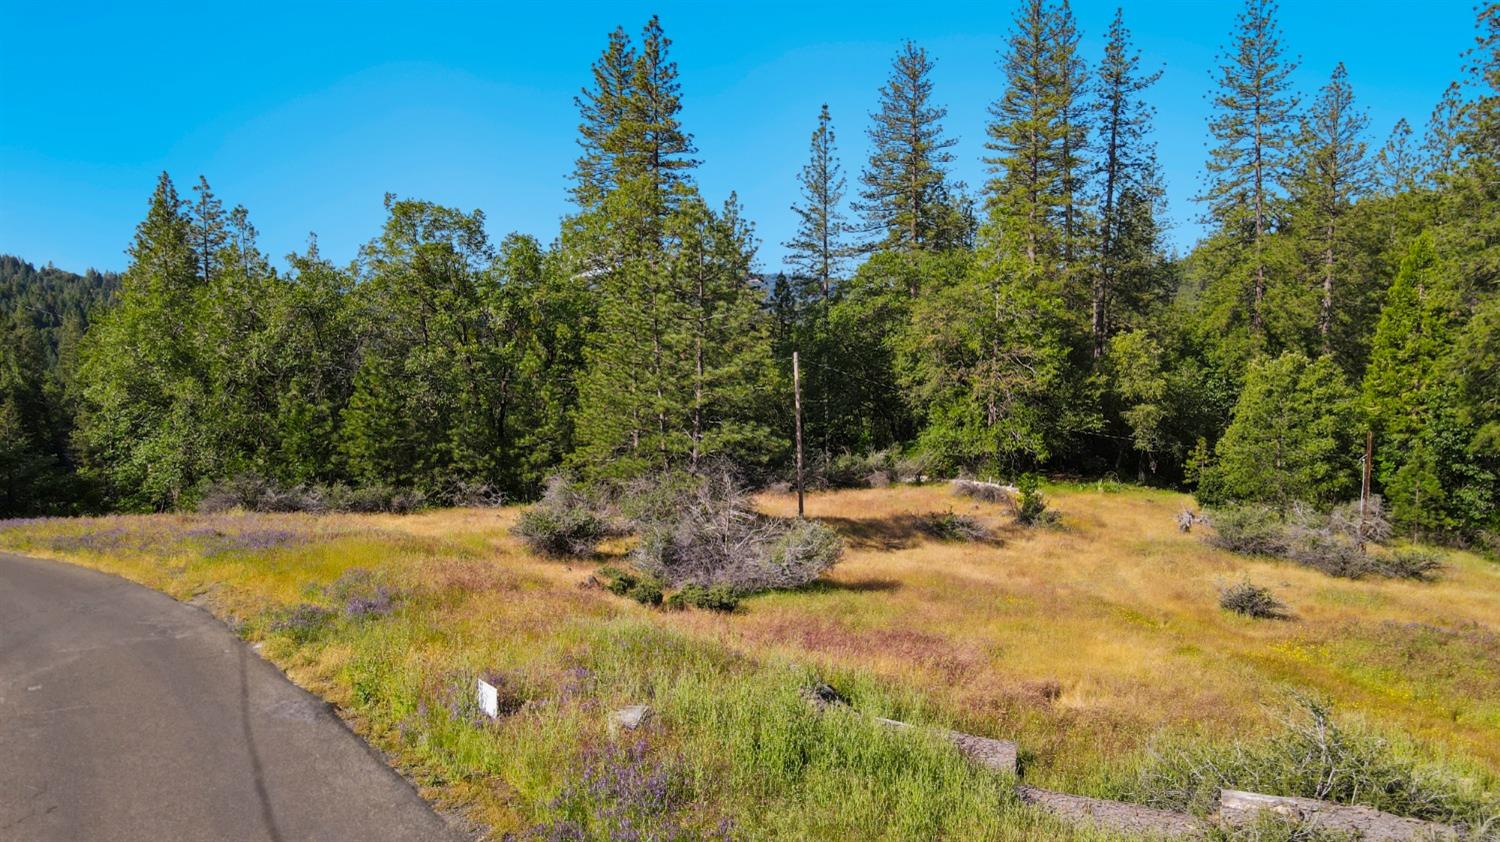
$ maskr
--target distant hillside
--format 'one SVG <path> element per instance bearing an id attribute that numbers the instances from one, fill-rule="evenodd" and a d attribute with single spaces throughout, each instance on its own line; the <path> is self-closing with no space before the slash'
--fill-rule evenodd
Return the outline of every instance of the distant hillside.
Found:
<path id="1" fill-rule="evenodd" d="M 27 322 L 43 335 L 49 354 L 49 362 L 55 363 L 59 346 L 65 333 L 76 339 L 87 328 L 92 314 L 110 299 L 119 286 L 119 275 L 112 272 L 101 273 L 92 269 L 80 275 L 48 265 L 39 269 L 30 263 L 12 255 L 0 255 L 0 314 L 9 325 L 18 318 Z"/>
<path id="2" fill-rule="evenodd" d="M 82 276 L 50 266 L 39 268 L 14 256 L 0 255 L 0 516 L 40 513 L 61 514 L 90 508 L 93 504 L 89 486 L 78 474 L 72 439 L 76 409 L 72 384 L 78 345 L 89 325 L 119 287 L 119 276 L 90 270 Z"/>

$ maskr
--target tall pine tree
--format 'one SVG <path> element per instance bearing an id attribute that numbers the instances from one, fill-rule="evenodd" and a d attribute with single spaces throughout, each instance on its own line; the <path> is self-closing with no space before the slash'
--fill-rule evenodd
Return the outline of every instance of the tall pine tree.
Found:
<path id="1" fill-rule="evenodd" d="M 1297 62 L 1285 58 L 1273 0 L 1248 0 L 1238 18 L 1236 31 L 1216 75 L 1217 88 L 1212 97 L 1214 113 L 1208 124 L 1214 143 L 1210 150 L 1205 191 L 1200 198 L 1207 204 L 1207 216 L 1234 245 L 1248 282 L 1248 319 L 1253 338 L 1262 339 L 1269 272 L 1266 243 L 1276 224 L 1280 187 L 1295 138 L 1294 115 L 1298 102 L 1289 82 Z"/>
<path id="2" fill-rule="evenodd" d="M 941 122 L 948 111 L 933 103 L 932 62 L 925 50 L 908 41 L 896 55 L 890 77 L 880 91 L 880 110 L 872 115 L 873 124 L 868 132 L 872 148 L 870 160 L 861 176 L 862 188 L 856 209 L 863 215 L 868 250 L 890 249 L 905 252 L 943 249 L 960 239 L 950 189 L 946 183 L 947 165 L 954 159 L 950 150 L 957 140 L 945 137 Z"/>
<path id="3" fill-rule="evenodd" d="M 802 203 L 791 206 L 798 219 L 798 226 L 793 238 L 784 244 L 789 253 L 788 263 L 797 270 L 799 277 L 814 284 L 819 297 L 826 299 L 831 292 L 833 283 L 840 275 L 849 253 L 845 237 L 848 227 L 841 206 L 846 185 L 836 154 L 835 139 L 828 107 L 825 103 L 820 110 L 817 127 L 811 137 L 810 158 L 798 176 Z"/>

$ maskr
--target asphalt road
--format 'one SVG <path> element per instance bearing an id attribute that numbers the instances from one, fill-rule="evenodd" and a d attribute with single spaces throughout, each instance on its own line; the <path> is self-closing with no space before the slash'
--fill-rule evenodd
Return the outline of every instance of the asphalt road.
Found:
<path id="1" fill-rule="evenodd" d="M 0 841 L 176 842 L 300 842 L 304 840 L 457 840 L 462 838 L 322 702 L 295 686 L 208 613 L 122 579 L 64 564 L 0 554 Z"/>

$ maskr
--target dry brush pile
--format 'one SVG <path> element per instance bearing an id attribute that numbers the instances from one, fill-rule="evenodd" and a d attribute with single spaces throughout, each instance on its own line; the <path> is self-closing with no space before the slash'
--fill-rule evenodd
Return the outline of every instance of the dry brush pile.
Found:
<path id="1" fill-rule="evenodd" d="M 698 475 L 675 475 L 588 487 L 558 477 L 551 481 L 542 500 L 523 514 L 514 531 L 536 552 L 555 557 L 586 557 L 594 554 L 604 537 L 634 535 L 638 538 L 628 555 L 629 571 L 611 565 L 599 571 L 609 589 L 648 605 L 692 606 L 731 611 L 740 597 L 765 591 L 790 589 L 809 584 L 839 561 L 844 542 L 830 527 L 812 520 L 777 518 L 757 512 L 749 491 L 729 471 L 717 470 Z"/>

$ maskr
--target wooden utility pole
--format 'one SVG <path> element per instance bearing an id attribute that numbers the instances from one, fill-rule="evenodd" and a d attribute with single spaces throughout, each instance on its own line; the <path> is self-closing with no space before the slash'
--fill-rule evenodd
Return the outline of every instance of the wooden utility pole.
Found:
<path id="1" fill-rule="evenodd" d="M 1360 521 L 1358 530 L 1359 548 L 1364 549 L 1367 524 L 1368 501 L 1370 497 L 1372 474 L 1373 440 L 1373 431 L 1367 431 L 1366 444 L 1362 467 L 1362 483 L 1360 501 Z"/>
<path id="2" fill-rule="evenodd" d="M 802 518 L 804 514 L 804 474 L 802 420 L 802 409 L 800 393 L 800 364 L 798 351 L 794 350 L 792 355 L 794 383 L 795 433 L 796 457 L 796 479 L 798 503 L 798 517 Z"/>

